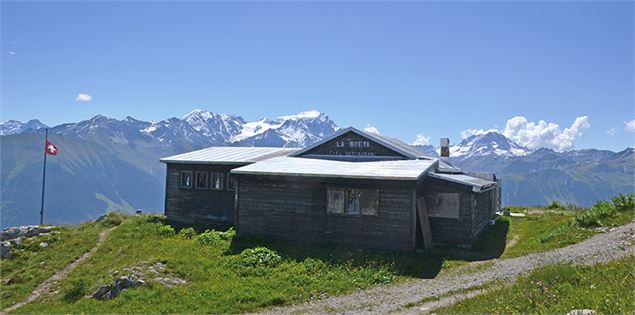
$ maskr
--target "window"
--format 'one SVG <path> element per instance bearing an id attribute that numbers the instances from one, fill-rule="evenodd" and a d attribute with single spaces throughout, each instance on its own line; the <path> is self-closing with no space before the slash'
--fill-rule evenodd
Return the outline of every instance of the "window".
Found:
<path id="1" fill-rule="evenodd" d="M 231 173 L 228 173 L 227 176 L 227 190 L 233 191 L 234 190 L 235 190 L 236 183 L 236 179 L 232 176 L 231 177 Z"/>
<path id="2" fill-rule="evenodd" d="M 206 189 L 208 186 L 208 176 L 207 172 L 201 172 L 197 171 L 196 174 L 196 183 L 195 187 L 198 189 Z"/>
<path id="3" fill-rule="evenodd" d="M 457 193 L 427 193 L 425 196 L 426 208 L 428 216 L 433 217 L 456 218 L 457 220 L 460 216 L 460 195 Z"/>
<path id="4" fill-rule="evenodd" d="M 192 172 L 190 171 L 182 171 L 181 174 L 180 183 L 180 187 L 183 188 L 191 188 L 192 186 Z"/>
<path id="5" fill-rule="evenodd" d="M 215 190 L 222 190 L 223 188 L 223 173 L 217 172 L 211 172 L 210 174 L 211 178 L 210 189 Z"/>
<path id="6" fill-rule="evenodd" d="M 378 215 L 379 190 L 375 189 L 340 188 L 329 187 L 327 190 L 327 213 L 334 214 L 365 215 Z"/>

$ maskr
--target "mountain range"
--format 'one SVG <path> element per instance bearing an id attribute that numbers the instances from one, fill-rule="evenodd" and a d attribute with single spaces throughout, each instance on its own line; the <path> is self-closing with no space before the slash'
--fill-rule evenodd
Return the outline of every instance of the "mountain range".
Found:
<path id="1" fill-rule="evenodd" d="M 181 118 L 171 118 L 157 122 L 150 122 L 128 117 L 121 120 L 99 115 L 87 120 L 50 127 L 35 119 L 24 123 L 12 120 L 0 124 L 1 189 L 0 208 L 2 226 L 37 223 L 39 219 L 39 198 L 41 191 L 42 165 L 42 135 L 48 126 L 50 140 L 60 148 L 60 154 L 48 160 L 45 221 L 52 223 L 75 223 L 100 216 L 104 211 L 118 209 L 129 211 L 140 208 L 152 212 L 161 212 L 163 208 L 165 168 L 158 160 L 162 157 L 216 145 L 233 146 L 259 146 L 304 147 L 332 134 L 340 128 L 327 115 L 313 110 L 272 119 L 264 118 L 249 123 L 239 116 L 213 113 L 205 110 L 194 110 Z M 546 148 L 531 150 L 516 143 L 498 132 L 492 131 L 483 134 L 473 135 L 451 146 L 449 162 L 466 170 L 478 172 L 495 172 L 503 181 L 503 204 L 543 205 L 553 200 L 585 206 L 618 193 L 633 192 L 635 157 L 632 147 L 620 152 L 592 149 L 557 152 Z M 430 145 L 414 146 L 428 156 L 438 157 L 438 149 Z"/>

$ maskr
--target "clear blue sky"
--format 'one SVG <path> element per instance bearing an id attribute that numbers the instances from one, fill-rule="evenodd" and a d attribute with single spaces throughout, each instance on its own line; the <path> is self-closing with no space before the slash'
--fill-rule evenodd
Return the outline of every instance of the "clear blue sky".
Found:
<path id="1" fill-rule="evenodd" d="M 431 137 L 434 145 L 442 135 L 458 141 L 461 130 L 504 128 L 508 119 L 519 115 L 534 123 L 540 120 L 560 125 L 561 130 L 571 125 L 576 117 L 587 116 L 590 124 L 576 140 L 576 148 L 598 147 L 619 150 L 634 144 L 633 132 L 627 132 L 625 122 L 634 119 L 633 2 L 349 2 L 298 3 L 286 2 L 147 2 L 90 3 L 2 2 L 2 42 L 2 105 L 1 120 L 38 118 L 49 125 L 86 119 L 98 113 L 118 118 L 129 115 L 144 120 L 159 120 L 175 116 L 180 117 L 195 108 L 240 115 L 249 120 L 290 114 L 311 108 L 327 113 L 341 126 L 374 126 L 384 133 L 412 142 L 418 133 Z M 79 92 L 93 96 L 90 102 L 75 101 Z"/>

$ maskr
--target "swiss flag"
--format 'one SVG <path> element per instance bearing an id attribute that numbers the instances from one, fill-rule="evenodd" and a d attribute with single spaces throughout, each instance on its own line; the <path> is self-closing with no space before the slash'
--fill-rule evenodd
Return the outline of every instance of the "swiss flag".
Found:
<path id="1" fill-rule="evenodd" d="M 46 154 L 54 155 L 58 155 L 58 150 L 57 146 L 47 140 L 46 141 L 45 150 Z"/>

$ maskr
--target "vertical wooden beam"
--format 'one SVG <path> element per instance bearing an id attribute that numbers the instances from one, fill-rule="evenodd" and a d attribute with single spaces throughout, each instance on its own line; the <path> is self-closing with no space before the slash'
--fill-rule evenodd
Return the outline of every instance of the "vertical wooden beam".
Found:
<path id="1" fill-rule="evenodd" d="M 430 249 L 432 246 L 432 239 L 431 234 L 425 201 L 425 197 L 421 197 L 417 199 L 417 205 L 420 223 L 422 231 L 422 234 L 424 242 L 424 246 L 426 250 Z"/>
<path id="2" fill-rule="evenodd" d="M 417 217 L 416 219 L 417 197 L 417 190 L 413 188 L 412 197 L 412 205 L 411 222 L 412 220 L 411 229 L 411 235 L 412 249 L 415 250 L 416 248 L 416 223 Z"/>
<path id="3" fill-rule="evenodd" d="M 239 198 L 239 177 L 235 177 L 234 197 L 234 220 L 233 225 L 236 231 L 237 234 L 238 232 L 238 227 L 239 221 L 238 223 L 239 215 L 238 213 L 239 209 L 239 204 L 238 206 Z"/>

